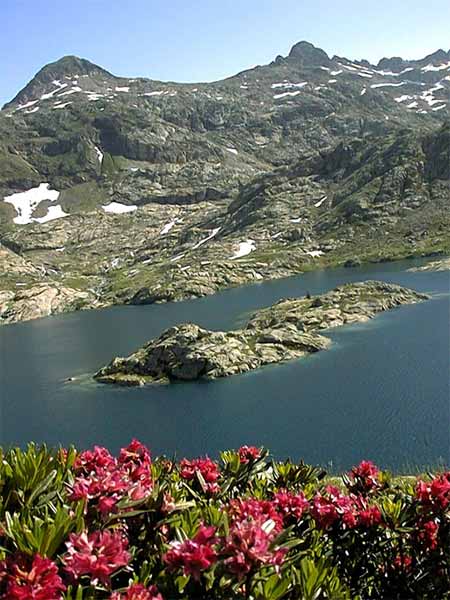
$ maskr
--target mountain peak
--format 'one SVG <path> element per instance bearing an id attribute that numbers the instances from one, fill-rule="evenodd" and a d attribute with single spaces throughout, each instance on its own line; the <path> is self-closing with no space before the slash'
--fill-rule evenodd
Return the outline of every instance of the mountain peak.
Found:
<path id="1" fill-rule="evenodd" d="M 55 61 L 44 66 L 37 74 L 34 78 L 41 78 L 50 73 L 66 75 L 67 74 L 79 75 L 88 74 L 92 72 L 101 72 L 112 75 L 102 68 L 86 59 L 78 57 L 74 55 L 66 55 Z"/>
<path id="2" fill-rule="evenodd" d="M 377 69 L 388 70 L 395 72 L 399 72 L 403 70 L 408 63 L 401 57 L 391 57 L 389 58 L 385 57 L 380 60 L 377 65 Z"/>
<path id="3" fill-rule="evenodd" d="M 306 41 L 300 41 L 291 48 L 288 58 L 293 59 L 307 65 L 315 66 L 318 65 L 326 65 L 330 63 L 330 59 L 325 51 Z"/>
<path id="4" fill-rule="evenodd" d="M 435 52 L 431 54 L 426 56 L 421 62 L 426 62 L 433 63 L 441 61 L 445 61 L 449 59 L 450 57 L 450 50 L 449 53 L 446 52 L 442 49 L 440 49 Z"/>
<path id="5" fill-rule="evenodd" d="M 68 55 L 46 65 L 41 69 L 37 73 L 29 83 L 15 96 L 11 102 L 5 105 L 6 107 L 12 104 L 20 103 L 25 103 L 38 96 L 47 85 L 56 80 L 59 80 L 65 77 L 73 77 L 97 74 L 107 78 L 113 78 L 113 75 L 101 67 L 85 59 L 72 55 Z"/>

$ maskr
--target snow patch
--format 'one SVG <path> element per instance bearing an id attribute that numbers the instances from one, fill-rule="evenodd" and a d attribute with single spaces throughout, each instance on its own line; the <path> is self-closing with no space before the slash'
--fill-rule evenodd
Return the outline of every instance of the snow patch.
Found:
<path id="1" fill-rule="evenodd" d="M 51 98 L 58 92 L 67 87 L 68 87 L 68 83 L 62 83 L 58 80 L 54 80 L 55 81 L 52 81 L 53 85 L 57 86 L 56 89 L 48 93 L 46 93 L 41 96 L 41 100 L 45 100 Z"/>
<path id="2" fill-rule="evenodd" d="M 375 70 L 374 72 L 382 76 L 392 76 L 397 77 L 413 70 L 415 69 L 412 67 L 408 67 L 397 73 L 390 71 L 379 70 Z"/>
<path id="3" fill-rule="evenodd" d="M 192 248 L 193 250 L 196 249 L 211 239 L 215 237 L 220 230 L 220 227 L 212 230 L 211 234 L 207 237 L 201 240 L 195 244 Z"/>
<path id="4" fill-rule="evenodd" d="M 443 99 L 435 99 L 434 96 L 434 92 L 435 92 L 441 89 L 444 89 L 444 87 L 441 83 L 437 83 L 436 85 L 429 89 L 423 92 L 420 96 L 420 98 L 424 101 L 431 107 L 436 104 L 442 103 Z"/>
<path id="5" fill-rule="evenodd" d="M 49 206 L 47 214 L 43 217 L 34 219 L 32 220 L 42 224 L 43 223 L 68 216 L 68 213 L 65 213 L 60 205 L 53 206 Z"/>
<path id="6" fill-rule="evenodd" d="M 181 220 L 177 218 L 175 218 L 175 219 L 164 226 L 160 233 L 161 236 L 165 235 Z"/>
<path id="7" fill-rule="evenodd" d="M 38 102 L 40 101 L 38 100 L 34 100 L 26 103 L 27 104 L 20 105 L 15 109 L 16 111 L 28 108 L 32 106 Z"/>
<path id="8" fill-rule="evenodd" d="M 319 257 L 324 254 L 324 252 L 320 250 L 315 250 L 311 251 L 306 251 L 306 254 L 314 258 Z"/>
<path id="9" fill-rule="evenodd" d="M 102 151 L 97 147 L 95 146 L 94 148 L 96 152 L 99 163 L 101 164 L 103 160 L 104 155 Z"/>
<path id="10" fill-rule="evenodd" d="M 279 99 L 285 97 L 292 96 L 296 96 L 302 92 L 299 91 L 295 91 L 291 92 L 286 92 L 279 94 L 274 95 L 273 98 L 275 99 Z"/>
<path id="11" fill-rule="evenodd" d="M 371 87 L 373 89 L 385 87 L 398 87 L 403 86 L 407 84 L 407 82 L 400 82 L 398 83 L 390 83 L 372 84 Z"/>
<path id="12" fill-rule="evenodd" d="M 121 86 L 116 86 L 115 89 L 115 91 L 120 92 L 129 92 L 130 89 L 129 86 L 125 86 L 119 87 Z"/>
<path id="13" fill-rule="evenodd" d="M 238 153 L 237 149 L 230 147 L 226 147 L 225 149 L 229 152 L 233 154 L 237 155 Z"/>
<path id="14" fill-rule="evenodd" d="M 81 92 L 82 90 L 80 87 L 76 86 L 75 86 L 70 89 L 58 95 L 58 98 L 61 97 L 73 94 L 74 93 Z"/>
<path id="15" fill-rule="evenodd" d="M 316 207 L 320 207 L 324 202 L 327 198 L 326 194 L 325 196 L 320 199 L 320 200 L 313 205 Z"/>
<path id="16" fill-rule="evenodd" d="M 395 100 L 397 103 L 401 103 L 406 101 L 408 100 L 412 100 L 413 98 L 413 96 L 407 95 L 401 95 L 403 96 L 396 97 Z"/>
<path id="17" fill-rule="evenodd" d="M 88 92 L 84 92 L 88 95 L 88 101 L 95 101 L 105 97 L 103 94 L 101 94 L 94 92 L 86 91 Z"/>
<path id="18" fill-rule="evenodd" d="M 288 82 L 284 82 L 280 83 L 275 83 L 271 85 L 272 90 L 273 89 L 282 88 L 288 89 L 293 88 L 302 88 L 309 84 L 306 82 L 294 83 Z"/>
<path id="19" fill-rule="evenodd" d="M 30 190 L 13 194 L 4 198 L 4 201 L 13 205 L 18 215 L 18 216 L 14 218 L 14 223 L 19 224 L 29 224 L 35 221 L 42 222 L 37 219 L 33 219 L 31 215 L 40 202 L 47 200 L 54 202 L 58 199 L 60 192 L 55 190 L 51 190 L 48 183 L 41 183 L 38 187 L 29 189 Z M 65 214 L 60 216 L 66 216 Z"/>
<path id="20" fill-rule="evenodd" d="M 254 240 L 248 239 L 247 241 L 239 243 L 239 249 L 231 258 L 230 256 L 230 260 L 234 260 L 235 259 L 240 258 L 249 254 L 256 249 L 256 246 Z"/>
<path id="21" fill-rule="evenodd" d="M 421 70 L 425 72 L 430 72 L 450 69 L 450 60 L 449 62 L 436 66 L 432 64 L 429 64 L 422 68 Z"/>
<path id="22" fill-rule="evenodd" d="M 106 213 L 121 214 L 129 213 L 133 212 L 138 209 L 136 205 L 126 205 L 121 203 L 115 202 L 111 202 L 110 204 L 102 206 L 102 208 Z"/>

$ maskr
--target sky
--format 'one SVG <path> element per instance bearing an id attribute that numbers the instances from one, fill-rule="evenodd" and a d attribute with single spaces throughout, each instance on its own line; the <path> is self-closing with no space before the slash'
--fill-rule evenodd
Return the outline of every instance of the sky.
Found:
<path id="1" fill-rule="evenodd" d="M 450 0 L 249 0 L 0 0 L 0 106 L 14 96 L 42 66 L 68 54 L 73 54 L 90 60 L 117 75 L 187 82 L 211 81 L 229 76 L 258 64 L 266 64 L 280 54 L 287 55 L 293 44 L 301 40 L 307 40 L 333 54 L 353 59 L 365 58 L 375 63 L 384 56 L 401 56 L 405 58 L 420 58 L 440 48 L 450 50 Z"/>

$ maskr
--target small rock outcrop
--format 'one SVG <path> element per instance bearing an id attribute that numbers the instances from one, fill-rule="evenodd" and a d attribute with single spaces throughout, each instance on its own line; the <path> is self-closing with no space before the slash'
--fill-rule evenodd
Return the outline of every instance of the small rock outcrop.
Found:
<path id="1" fill-rule="evenodd" d="M 368 320 L 378 313 L 401 305 L 425 300 L 429 296 L 392 284 L 373 281 L 344 285 L 330 292 L 315 297 L 283 300 L 272 306 L 257 312 L 243 329 L 229 332 L 210 331 L 189 323 L 170 328 L 128 357 L 124 358 L 114 358 L 111 363 L 98 371 L 94 376 L 98 382 L 125 385 L 142 385 L 146 383 L 162 383 L 203 379 L 213 379 L 246 372 L 266 365 L 290 360 L 329 348 L 331 342 L 316 331 Z"/>

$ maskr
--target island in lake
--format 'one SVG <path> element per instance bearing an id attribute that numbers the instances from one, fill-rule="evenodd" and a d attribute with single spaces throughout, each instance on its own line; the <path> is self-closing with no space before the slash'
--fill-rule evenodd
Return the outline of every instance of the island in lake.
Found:
<path id="1" fill-rule="evenodd" d="M 269 364 L 284 362 L 326 349 L 331 345 L 331 341 L 317 332 L 343 325 L 367 321 L 378 313 L 401 305 L 427 300 L 429 296 L 401 286 L 377 281 L 368 281 L 343 285 L 329 292 L 316 296 L 281 300 L 272 306 L 255 313 L 243 329 L 227 332 L 206 330 L 195 324 L 183 324 L 170 328 L 126 358 L 117 357 L 95 374 L 94 378 L 99 382 L 131 386 L 152 383 L 165 383 L 224 377 L 253 370 Z"/>

